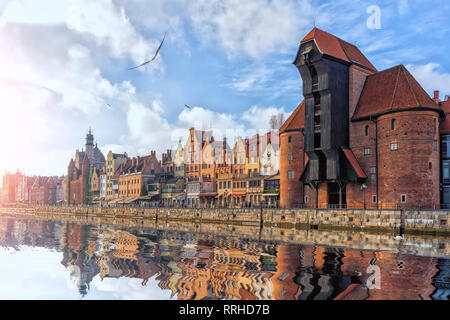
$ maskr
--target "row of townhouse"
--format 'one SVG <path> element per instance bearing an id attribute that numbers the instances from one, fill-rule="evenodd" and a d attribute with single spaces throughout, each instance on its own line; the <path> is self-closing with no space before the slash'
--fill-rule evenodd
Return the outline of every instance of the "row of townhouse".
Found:
<path id="1" fill-rule="evenodd" d="M 129 157 L 126 153 L 117 153 L 109 152 L 102 166 L 97 165 L 103 161 L 94 159 L 95 166 L 90 164 L 89 153 L 77 151 L 77 159 L 83 156 L 82 160 L 71 161 L 69 165 L 69 195 L 67 203 L 71 205 L 88 204 L 111 205 L 139 204 L 171 206 L 204 207 L 231 207 L 278 206 L 279 198 L 279 169 L 280 149 L 278 131 L 270 131 L 264 134 L 256 134 L 249 138 L 238 137 L 232 148 L 225 137 L 222 141 L 215 140 L 212 131 L 197 130 L 192 127 L 184 145 L 179 141 L 176 150 L 168 150 L 158 159 L 155 150 L 146 156 Z M 86 150 L 90 148 L 92 137 L 88 138 Z"/>
<path id="2" fill-rule="evenodd" d="M 4 205 L 28 204 L 43 205 L 54 205 L 62 203 L 64 199 L 65 180 L 64 176 L 60 177 L 54 176 L 50 177 L 46 176 L 29 176 L 18 171 L 15 173 L 6 172 L 3 176 L 2 181 L 2 187 L 0 195 L 0 202 Z"/>

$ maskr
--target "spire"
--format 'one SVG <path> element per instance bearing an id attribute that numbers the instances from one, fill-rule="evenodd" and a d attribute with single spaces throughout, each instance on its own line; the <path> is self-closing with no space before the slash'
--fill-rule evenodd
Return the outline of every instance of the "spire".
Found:
<path id="1" fill-rule="evenodd" d="M 87 146 L 92 146 L 94 145 L 93 141 L 94 143 L 94 137 L 92 133 L 91 128 L 89 128 L 89 131 L 87 135 L 86 136 L 86 150 L 88 149 Z"/>

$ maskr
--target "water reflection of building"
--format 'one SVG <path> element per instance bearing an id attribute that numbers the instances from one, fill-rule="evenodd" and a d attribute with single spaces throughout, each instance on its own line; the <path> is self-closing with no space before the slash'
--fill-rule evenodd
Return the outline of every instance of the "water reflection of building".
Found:
<path id="1" fill-rule="evenodd" d="M 293 300 L 297 299 L 299 293 L 301 293 L 300 287 L 293 281 L 296 272 L 300 265 L 300 249 L 298 245 L 280 244 L 277 247 L 277 255 L 276 260 L 277 266 L 277 270 L 272 279 L 274 290 L 273 294 L 275 299 L 282 300 Z"/>
<path id="2" fill-rule="evenodd" d="M 61 264 L 69 270 L 70 278 L 77 288 L 81 296 L 85 296 L 88 292 L 90 283 L 93 279 L 101 271 L 97 263 L 96 264 L 94 253 L 97 248 L 97 244 L 95 240 L 95 236 L 91 233 L 95 230 L 89 226 L 78 224 L 66 224 L 65 229 L 65 237 L 61 237 L 60 247 L 63 253 L 63 257 Z"/>
<path id="3" fill-rule="evenodd" d="M 239 299 L 243 300 L 268 299 L 348 299 L 449 299 L 449 260 L 384 252 L 352 250 L 291 244 L 277 244 L 199 234 L 145 229 L 129 231 L 95 226 L 2 216 L 0 220 L 0 245 L 20 249 L 21 244 L 60 250 L 63 256 L 61 263 L 68 270 L 68 278 L 82 296 L 87 295 L 93 279 L 97 276 L 101 279 L 125 277 L 140 279 L 143 286 L 147 285 L 149 279 L 153 278 L 161 290 L 170 290 L 171 296 L 180 299 Z M 368 268 L 371 264 L 381 269 L 380 289 L 366 287 L 370 275 Z"/>
<path id="4" fill-rule="evenodd" d="M 439 259 L 437 264 L 438 272 L 433 279 L 433 286 L 437 289 L 433 292 L 432 297 L 434 300 L 449 300 L 450 296 L 450 261 L 443 259 Z"/>
<path id="5" fill-rule="evenodd" d="M 351 292 L 346 299 L 388 300 L 415 300 L 430 299 L 431 295 L 435 289 L 432 283 L 432 278 L 437 272 L 436 265 L 437 259 L 429 257 L 412 256 L 382 252 L 372 252 L 345 250 L 342 269 L 344 273 L 349 275 L 362 274 L 360 278 L 363 284 Z M 369 289 L 367 283 L 369 278 L 374 279 L 375 273 L 368 272 L 368 267 L 372 264 L 380 269 L 380 289 L 375 288 Z"/>

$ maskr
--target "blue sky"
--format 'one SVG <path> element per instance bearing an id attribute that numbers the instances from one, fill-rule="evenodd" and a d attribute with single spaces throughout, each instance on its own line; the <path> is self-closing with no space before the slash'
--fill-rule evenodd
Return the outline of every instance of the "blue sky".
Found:
<path id="1" fill-rule="evenodd" d="M 219 136 L 247 135 L 268 129 L 268 119 L 273 114 L 283 112 L 286 118 L 302 100 L 300 75 L 292 64 L 300 41 L 314 25 L 358 46 L 377 68 L 381 70 L 403 63 L 430 94 L 435 89 L 441 90 L 441 95 L 450 94 L 449 24 L 450 2 L 442 0 L 355 1 L 279 0 L 191 0 L 100 0 L 95 2 L 84 0 L 0 0 L 0 96 L 3 100 L 0 109 L 0 135 L 11 138 L 0 141 L 0 149 L 9 156 L 0 158 L 0 171 L 20 169 L 29 174 L 63 174 L 76 148 L 81 149 L 86 132 L 91 127 L 102 151 L 127 152 L 131 155 L 145 154 L 153 149 L 160 153 L 168 148 L 173 148 L 189 127 L 213 128 Z M 131 71 L 126 70 L 152 57 L 165 32 L 167 36 L 157 61 L 142 68 Z M 367 10 L 372 6 L 379 7 L 381 28 L 370 29 L 367 22 L 373 14 Z M 184 103 L 193 106 L 192 110 L 184 108 Z"/>

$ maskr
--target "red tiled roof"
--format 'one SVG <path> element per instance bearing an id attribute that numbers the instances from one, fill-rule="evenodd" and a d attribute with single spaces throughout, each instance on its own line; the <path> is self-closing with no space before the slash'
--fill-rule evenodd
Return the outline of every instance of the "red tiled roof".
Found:
<path id="1" fill-rule="evenodd" d="M 314 28 L 302 39 L 301 43 L 314 39 L 319 49 L 322 53 L 339 59 L 345 61 L 358 64 L 365 67 L 370 70 L 377 71 L 377 70 L 371 63 L 362 53 L 357 47 L 329 33 L 324 31 L 317 28 Z"/>
<path id="2" fill-rule="evenodd" d="M 388 112 L 399 111 L 412 108 L 432 108 L 437 110 L 441 110 L 403 65 L 401 65 L 370 75 L 367 78 L 354 114 L 352 120 L 362 119 L 383 114 Z"/>
<path id="3" fill-rule="evenodd" d="M 305 114 L 305 101 L 303 100 L 299 105 L 292 113 L 289 117 L 280 128 L 279 131 L 280 134 L 285 131 L 287 130 L 298 129 L 304 128 Z"/>
<path id="4" fill-rule="evenodd" d="M 356 158 L 353 153 L 351 149 L 343 148 L 342 149 L 344 153 L 344 154 L 353 168 L 358 177 L 359 178 L 363 179 L 367 179 L 367 175 L 364 172 Z"/>

